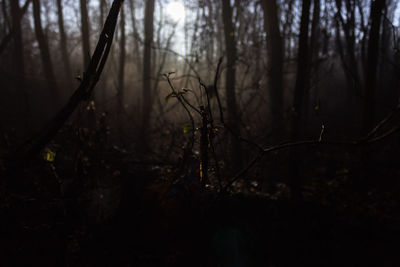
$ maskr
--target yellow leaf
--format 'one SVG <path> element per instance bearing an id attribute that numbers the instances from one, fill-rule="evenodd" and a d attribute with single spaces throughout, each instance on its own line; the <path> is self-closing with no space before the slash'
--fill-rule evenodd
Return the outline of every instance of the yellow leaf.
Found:
<path id="1" fill-rule="evenodd" d="M 56 154 L 56 153 L 52 151 L 48 148 L 47 147 L 44 151 L 44 160 L 48 162 L 54 162 Z"/>

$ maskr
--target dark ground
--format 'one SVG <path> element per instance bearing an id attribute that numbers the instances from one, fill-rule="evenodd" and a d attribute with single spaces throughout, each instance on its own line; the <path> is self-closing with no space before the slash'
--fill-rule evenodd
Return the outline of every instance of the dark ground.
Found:
<path id="1" fill-rule="evenodd" d="M 305 182 L 303 189 L 304 201 L 293 202 L 287 197 L 285 183 L 280 183 L 275 194 L 261 194 L 257 191 L 239 190 L 247 193 L 230 193 L 222 196 L 211 190 L 201 191 L 199 185 L 189 178 L 173 183 L 179 175 L 177 167 L 172 165 L 150 164 L 134 160 L 132 156 L 114 149 L 107 150 L 103 153 L 90 153 L 90 149 L 85 150 L 73 160 L 66 144 L 58 147 L 55 161 L 45 161 L 39 158 L 18 170 L 3 183 L 0 213 L 0 266 L 311 266 L 400 266 L 398 251 L 400 244 L 400 225 L 398 187 L 399 170 L 396 144 L 397 136 L 369 148 L 371 166 L 361 165 L 356 151 L 344 152 L 343 148 L 305 149 L 307 156 L 302 161 L 303 166 L 302 175 Z M 275 157 L 276 162 L 284 160 L 278 153 Z"/>

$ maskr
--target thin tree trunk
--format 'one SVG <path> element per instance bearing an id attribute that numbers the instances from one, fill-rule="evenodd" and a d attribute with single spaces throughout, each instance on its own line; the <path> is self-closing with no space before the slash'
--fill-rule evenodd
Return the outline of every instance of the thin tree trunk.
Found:
<path id="1" fill-rule="evenodd" d="M 311 26 L 311 34 L 310 45 L 310 49 L 312 53 L 311 58 L 311 62 L 314 69 L 314 70 L 317 69 L 319 51 L 320 23 L 320 0 L 314 0 L 313 14 Z"/>
<path id="2" fill-rule="evenodd" d="M 314 89 L 312 95 L 313 103 L 318 103 L 318 95 L 319 65 L 319 61 L 320 41 L 319 43 L 320 35 L 320 0 L 314 0 L 313 15 L 311 25 L 311 32 L 310 43 L 311 57 L 310 78 L 313 82 L 312 86 Z M 311 95 L 311 91 L 310 93 L 310 98 L 308 98 L 310 101 Z M 305 105 L 308 106 L 309 102 Z"/>
<path id="3" fill-rule="evenodd" d="M 152 54 L 152 48 L 151 48 L 153 41 L 154 27 L 153 23 L 154 21 L 154 17 L 155 1 L 153 0 L 146 1 L 144 21 L 144 33 L 145 37 L 144 44 L 143 69 L 143 91 L 142 120 L 141 137 L 142 149 L 147 149 L 149 144 L 147 135 L 148 131 L 151 109 L 152 111 L 151 102 L 151 96 L 152 92 L 151 79 L 152 68 L 151 64 L 152 60 L 151 56 Z"/>
<path id="4" fill-rule="evenodd" d="M 23 77 L 25 73 L 24 55 L 23 50 L 22 32 L 21 27 L 21 23 L 20 14 L 21 10 L 19 6 L 19 1 L 10 1 L 11 8 L 12 26 L 13 35 L 14 39 L 14 47 L 13 56 L 15 65 L 15 69 L 16 79 L 16 86 L 19 90 L 23 90 L 24 86 L 24 81 Z"/>
<path id="5" fill-rule="evenodd" d="M 64 22 L 62 4 L 62 0 L 57 0 L 58 16 L 58 22 L 60 37 L 60 47 L 62 58 L 64 65 L 65 74 L 66 78 L 68 81 L 72 81 L 73 76 L 72 74 L 69 56 L 67 46 L 67 39 L 64 27 Z M 69 82 L 67 86 L 71 86 L 71 82 Z"/>
<path id="6" fill-rule="evenodd" d="M 11 27 L 8 15 L 6 2 L 7 1 L 3 0 L 1 4 L 2 8 L 2 12 L 3 16 L 4 24 L 3 23 L 4 28 L 4 32 L 8 32 L 6 31 L 12 27 L 12 25 Z"/>
<path id="7" fill-rule="evenodd" d="M 133 42 L 133 46 L 135 57 L 135 62 L 138 74 L 139 75 L 143 74 L 142 73 L 142 61 L 143 63 L 140 53 L 140 47 L 139 43 L 141 40 L 140 36 L 137 29 L 135 14 L 135 0 L 131 0 L 129 1 L 130 5 L 130 12 L 132 23 L 133 35 L 134 39 Z"/>
<path id="8" fill-rule="evenodd" d="M 226 79 L 225 79 L 228 117 L 228 124 L 236 135 L 240 135 L 239 120 L 240 122 L 235 94 L 236 66 L 237 55 L 235 39 L 235 32 L 234 27 L 232 21 L 232 15 L 233 11 L 229 0 L 222 0 L 222 11 L 224 27 L 225 45 L 227 61 Z M 231 169 L 236 171 L 240 169 L 242 165 L 241 148 L 240 143 L 235 136 L 231 138 L 232 154 L 232 164 Z"/>
<path id="9" fill-rule="evenodd" d="M 348 79 L 348 85 L 350 89 L 355 88 L 356 92 L 360 93 L 361 89 L 360 75 L 359 74 L 355 48 L 355 36 L 354 31 L 355 25 L 355 5 L 351 5 L 349 1 L 345 1 L 346 7 L 347 17 L 346 22 L 342 15 L 342 0 L 336 0 L 337 13 L 336 16 L 337 23 L 341 26 L 345 37 L 346 43 L 345 47 L 341 46 L 342 52 L 344 54 L 344 47 L 347 53 L 347 57 L 342 54 L 341 57 L 344 61 L 342 64 L 347 66 L 345 71 L 349 72 L 345 74 Z M 340 37 L 340 27 L 337 25 L 339 35 L 336 37 Z M 339 38 L 336 42 L 341 42 Z M 350 99 L 350 94 L 347 98 Z M 340 43 L 337 45 L 341 45 Z"/>
<path id="10" fill-rule="evenodd" d="M 380 41 L 379 35 L 380 33 L 382 13 L 385 7 L 385 0 L 376 0 L 371 2 L 371 9 L 370 13 L 371 19 L 371 25 L 369 33 L 368 46 L 367 64 L 366 77 L 366 87 L 364 107 L 362 134 L 367 134 L 372 128 L 374 123 L 375 109 L 374 100 L 375 102 L 377 74 L 376 76 L 378 61 Z"/>
<path id="11" fill-rule="evenodd" d="M 309 107 L 304 107 L 305 98 L 308 97 L 307 87 L 307 83 L 309 79 L 309 53 L 308 49 L 309 21 L 311 0 L 302 0 L 302 11 L 300 25 L 299 45 L 298 50 L 297 73 L 295 88 L 294 103 L 293 102 L 294 112 L 292 122 L 292 139 L 297 140 L 303 136 L 305 124 L 304 119 L 305 109 Z M 292 149 L 290 155 L 291 166 L 290 171 L 290 186 L 293 200 L 301 200 L 302 198 L 301 188 L 303 179 L 300 172 L 300 160 L 302 157 L 302 151 L 299 149 Z"/>
<path id="12" fill-rule="evenodd" d="M 286 37 L 286 40 L 283 41 L 283 46 L 286 47 L 286 54 L 284 54 L 284 57 L 288 59 L 290 59 L 292 54 L 291 51 L 292 50 L 291 46 L 292 32 L 293 16 L 292 12 L 293 8 L 293 0 L 289 0 L 288 5 L 288 7 L 285 19 L 285 23 L 283 27 L 283 33 Z"/>
<path id="13" fill-rule="evenodd" d="M 106 6 L 106 0 L 100 0 L 99 6 L 100 10 L 99 25 L 101 30 L 102 26 L 103 28 L 104 20 L 104 13 Z"/>
<path id="14" fill-rule="evenodd" d="M 118 108 L 120 116 L 119 123 L 119 130 L 122 144 L 123 142 L 123 130 L 122 124 L 123 126 L 122 116 L 124 112 L 124 93 L 125 87 L 124 89 L 125 67 L 125 61 L 126 55 L 125 44 L 126 40 L 125 31 L 125 21 L 124 8 L 121 8 L 120 15 L 120 34 L 121 32 L 120 41 L 120 56 L 119 63 L 118 84 Z"/>
<path id="15" fill-rule="evenodd" d="M 53 102 L 56 108 L 58 103 L 59 99 L 58 91 L 54 71 L 53 66 L 49 49 L 47 37 L 44 35 L 42 26 L 41 21 L 41 15 L 40 0 L 33 0 L 33 10 L 35 29 L 36 36 L 39 46 L 44 73 L 48 82 L 48 88 L 52 97 L 53 97 Z"/>
<path id="16" fill-rule="evenodd" d="M 14 31 L 13 26 L 8 27 L 10 28 L 9 31 L 1 41 L 0 44 L 0 56 L 5 50 L 5 49 L 10 41 L 12 40 L 14 33 Z M 23 16 L 26 12 L 28 8 L 31 1 L 32 0 L 26 0 L 25 4 L 24 5 L 20 10 L 18 18 L 21 20 Z M 3 9 L 4 16 L 7 18 L 5 18 L 6 22 L 3 24 L 5 24 L 5 28 L 4 31 L 6 32 L 7 30 L 8 18 L 6 17 L 7 15 Z M 15 3 L 12 3 L 12 5 L 15 5 Z"/>
<path id="17" fill-rule="evenodd" d="M 309 27 L 310 5 L 311 0 L 302 0 L 302 12 L 300 25 L 299 46 L 298 51 L 297 72 L 295 88 L 294 105 L 293 104 L 297 119 L 295 120 L 299 122 L 304 119 L 305 108 L 303 104 L 306 97 L 308 97 L 307 84 L 309 77 L 309 54 L 308 43 Z M 297 129 L 301 129 L 298 126 Z"/>
<path id="18" fill-rule="evenodd" d="M 107 7 L 107 1 L 105 0 L 100 0 L 99 6 L 100 10 L 99 25 L 99 29 L 101 29 L 103 28 L 106 12 L 105 14 Z M 105 82 L 99 84 L 99 89 L 98 91 L 100 92 L 101 98 L 102 103 L 106 103 L 107 99 L 107 91 L 106 89 L 107 87 Z M 97 99 L 98 101 L 98 98 Z"/>
<path id="19" fill-rule="evenodd" d="M 262 5 L 264 13 L 264 26 L 267 37 L 268 72 L 269 75 L 268 80 L 272 120 L 272 126 L 274 139 L 278 137 L 283 133 L 283 42 L 279 27 L 279 23 L 278 10 L 276 0 L 263 0 Z"/>
<path id="20" fill-rule="evenodd" d="M 21 26 L 21 22 L 22 14 L 23 10 L 20 9 L 18 1 L 10 1 L 11 8 L 12 24 L 12 28 L 11 32 L 13 33 L 14 41 L 14 46 L 13 55 L 15 66 L 14 72 L 15 84 L 16 90 L 21 93 L 23 101 L 23 115 L 26 119 L 27 125 L 25 126 L 29 127 L 29 120 L 30 116 L 29 111 L 30 111 L 29 102 L 29 98 L 25 86 L 24 78 L 25 72 L 25 67 L 22 34 Z M 26 3 L 24 7 L 28 6 Z"/>
<path id="21" fill-rule="evenodd" d="M 81 23 L 82 46 L 82 50 L 83 58 L 84 69 L 87 67 L 90 61 L 90 45 L 89 30 L 90 28 L 88 19 L 87 0 L 80 0 Z"/>

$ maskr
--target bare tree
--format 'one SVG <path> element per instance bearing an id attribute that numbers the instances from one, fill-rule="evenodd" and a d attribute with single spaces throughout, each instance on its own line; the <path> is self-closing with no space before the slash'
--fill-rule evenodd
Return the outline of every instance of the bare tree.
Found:
<path id="1" fill-rule="evenodd" d="M 123 141 L 122 130 L 122 124 L 123 122 L 122 118 L 122 114 L 124 113 L 124 102 L 123 104 L 124 99 L 125 83 L 124 85 L 125 70 L 125 66 L 126 50 L 125 46 L 126 41 L 125 30 L 125 20 L 124 9 L 122 6 L 120 13 L 120 37 L 119 50 L 120 56 L 119 61 L 118 84 L 117 90 L 118 92 L 118 110 L 120 115 L 119 124 L 119 128 L 121 140 L 121 142 Z"/>
<path id="2" fill-rule="evenodd" d="M 30 109 L 29 104 L 29 97 L 25 88 L 25 65 L 24 58 L 22 34 L 21 27 L 21 19 L 23 10 L 19 6 L 19 1 L 11 1 L 10 4 L 11 8 L 12 24 L 12 30 L 9 32 L 13 35 L 14 43 L 13 58 L 15 62 L 15 86 L 17 90 L 21 93 L 23 101 L 23 114 L 26 119 L 27 124 L 30 116 L 29 113 Z M 26 9 L 27 4 L 24 5 L 25 9 Z M 29 127 L 28 124 L 25 126 Z M 29 3 L 28 1 L 25 3 Z"/>
<path id="3" fill-rule="evenodd" d="M 305 99 L 308 97 L 308 91 L 307 84 L 309 77 L 309 46 L 308 48 L 309 40 L 310 5 L 311 0 L 302 0 L 302 10 L 300 26 L 299 45 L 298 50 L 297 71 L 294 96 L 294 101 L 293 105 L 296 119 L 295 120 L 295 127 L 294 131 L 297 132 L 301 127 L 299 123 L 304 119 L 305 111 L 307 107 L 304 106 Z"/>
<path id="4" fill-rule="evenodd" d="M 44 73 L 48 82 L 48 88 L 51 94 L 54 99 L 55 106 L 59 100 L 59 96 L 52 62 L 49 47 L 47 38 L 43 31 L 41 20 L 41 13 L 40 0 L 33 0 L 33 12 L 35 28 L 35 32 L 39 47 Z"/>
<path id="5" fill-rule="evenodd" d="M 354 89 L 360 94 L 362 86 L 361 84 L 356 55 L 356 47 L 355 24 L 355 10 L 356 8 L 355 1 L 344 1 L 345 3 L 346 17 L 344 17 L 342 13 L 343 7 L 343 2 L 340 0 L 335 0 L 337 12 L 335 16 L 337 45 L 338 51 L 341 58 L 343 69 L 345 73 L 347 80 L 348 85 L 350 89 Z M 343 30 L 344 38 L 345 42 L 342 41 L 341 33 Z"/>
<path id="6" fill-rule="evenodd" d="M 142 73 L 142 60 L 140 50 L 140 46 L 141 38 L 138 31 L 136 23 L 135 8 L 136 8 L 135 4 L 135 0 L 131 0 L 129 1 L 130 7 L 130 15 L 132 23 L 133 35 L 134 40 L 133 41 L 133 46 L 137 71 L 139 75 Z"/>
<path id="7" fill-rule="evenodd" d="M 282 133 L 283 127 L 283 42 L 279 27 L 278 10 L 276 0 L 263 0 L 262 5 L 264 12 L 264 26 L 267 36 L 268 73 L 268 79 L 272 121 L 273 136 L 276 138 Z"/>
<path id="8" fill-rule="evenodd" d="M 151 80 L 152 68 L 151 63 L 152 61 L 151 54 L 153 39 L 153 35 L 154 27 L 153 23 L 154 21 L 154 17 L 155 1 L 153 0 L 146 1 L 144 21 L 144 32 L 145 38 L 144 42 L 143 69 L 143 86 L 142 90 L 143 94 L 142 107 L 142 122 L 141 137 L 144 150 L 148 144 L 147 131 L 149 126 L 150 114 L 152 109 L 151 104 L 151 87 Z"/>
<path id="9" fill-rule="evenodd" d="M 224 27 L 225 45 L 227 61 L 227 66 L 225 84 L 226 96 L 227 100 L 228 120 L 228 124 L 232 129 L 236 135 L 240 135 L 239 121 L 240 121 L 237 104 L 235 92 L 236 68 L 237 52 L 236 48 L 235 35 L 235 31 L 232 19 L 233 8 L 231 7 L 230 0 L 222 0 L 222 11 Z M 236 138 L 232 138 L 231 144 L 232 146 L 232 168 L 236 169 L 240 169 L 242 165 L 241 149 L 240 142 Z"/>
<path id="10" fill-rule="evenodd" d="M 59 30 L 60 36 L 60 48 L 62 59 L 64 66 L 65 75 L 67 79 L 67 80 L 71 81 L 72 77 L 73 77 L 72 74 L 70 61 L 67 46 L 67 37 L 65 32 L 64 23 L 63 11 L 62 0 L 57 0 L 58 21 Z M 71 82 L 67 85 L 71 86 Z"/>
<path id="11" fill-rule="evenodd" d="M 309 54 L 308 43 L 311 0 L 302 0 L 302 8 L 300 26 L 299 44 L 298 51 L 297 72 L 294 96 L 294 102 L 293 104 L 294 112 L 292 120 L 292 139 L 297 140 L 303 136 L 304 129 L 305 125 L 304 121 L 305 109 L 309 107 L 304 106 L 305 99 L 308 97 L 307 83 L 309 78 Z M 301 157 L 301 152 L 298 150 L 292 150 L 290 157 L 291 162 L 290 177 L 290 184 L 293 199 L 301 199 L 301 188 L 302 180 L 299 174 L 299 160 Z"/>
<path id="12" fill-rule="evenodd" d="M 12 25 L 14 41 L 14 46 L 13 57 L 15 61 L 15 73 L 20 75 L 23 77 L 25 73 L 24 55 L 23 50 L 23 46 L 21 26 L 20 13 L 21 11 L 19 5 L 19 1 L 11 1 L 10 3 L 11 9 Z M 16 86 L 20 91 L 24 86 L 24 79 L 20 77 L 16 77 Z"/>
<path id="13" fill-rule="evenodd" d="M 375 110 L 375 106 L 374 102 L 376 97 L 377 69 L 380 44 L 379 42 L 380 40 L 379 36 L 381 27 L 382 13 L 386 5 L 385 0 L 376 0 L 371 2 L 370 13 L 370 18 L 371 24 L 369 32 L 368 47 L 367 61 L 366 78 L 366 85 L 363 117 L 363 122 L 362 133 L 366 134 L 372 129 L 374 122 Z"/>
<path id="14" fill-rule="evenodd" d="M 106 4 L 107 6 L 106 0 L 100 0 L 99 3 L 100 1 L 99 5 L 100 11 L 99 23 L 100 29 L 103 27 L 104 21 L 105 12 Z"/>
<path id="15" fill-rule="evenodd" d="M 87 4 L 88 0 L 80 0 L 81 23 L 82 44 L 83 63 L 85 68 L 87 67 L 90 61 L 90 45 L 89 30 L 90 28 L 89 24 L 88 15 Z"/>

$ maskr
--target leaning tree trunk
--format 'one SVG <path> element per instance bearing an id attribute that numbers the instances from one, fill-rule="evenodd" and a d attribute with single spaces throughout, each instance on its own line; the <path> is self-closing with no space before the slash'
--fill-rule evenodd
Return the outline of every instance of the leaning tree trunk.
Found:
<path id="1" fill-rule="evenodd" d="M 227 64 L 226 77 L 225 82 L 227 103 L 228 119 L 228 126 L 233 130 L 236 135 L 240 136 L 240 132 L 239 123 L 240 119 L 239 117 L 235 93 L 235 85 L 236 75 L 235 66 L 237 58 L 237 55 L 235 39 L 235 33 L 234 26 L 232 22 L 232 13 L 233 11 L 229 0 L 223 0 L 222 3 L 223 9 L 222 7 L 224 30 L 225 41 L 225 45 L 227 60 Z M 231 153 L 232 155 L 232 165 L 230 169 L 233 171 L 236 171 L 242 167 L 241 147 L 240 143 L 236 137 L 232 137 L 230 142 L 232 147 Z"/>
<path id="2" fill-rule="evenodd" d="M 141 148 L 145 150 L 148 148 L 148 131 L 150 118 L 150 114 L 152 109 L 151 104 L 151 87 L 152 60 L 151 56 L 153 39 L 154 24 L 153 26 L 154 19 L 154 15 L 155 1 L 153 0 L 146 1 L 144 23 L 144 33 L 145 37 L 144 44 L 143 67 L 143 86 L 142 90 L 143 94 L 142 107 L 142 121 L 140 138 L 141 140 Z"/>
<path id="3" fill-rule="evenodd" d="M 269 90 L 272 120 L 272 126 L 274 139 L 276 139 L 282 134 L 283 126 L 283 42 L 279 27 L 278 10 L 276 0 L 262 0 L 262 6 L 264 13 L 264 26 L 267 37 L 268 73 Z"/>
<path id="4" fill-rule="evenodd" d="M 48 88 L 53 99 L 52 103 L 54 103 L 54 108 L 56 108 L 59 101 L 58 91 L 54 71 L 47 38 L 44 33 L 41 22 L 41 15 L 40 0 L 33 0 L 33 10 L 35 29 L 36 36 L 39 46 L 44 73 L 48 82 Z"/>
<path id="5" fill-rule="evenodd" d="M 19 168 L 25 164 L 42 150 L 47 143 L 51 141 L 72 114 L 76 109 L 80 103 L 89 99 L 100 77 L 106 63 L 111 47 L 117 20 L 118 16 L 123 0 L 114 0 L 108 16 L 98 41 L 97 45 L 90 62 L 86 70 L 86 74 L 78 88 L 74 92 L 68 101 L 50 122 L 45 125 L 40 132 L 21 145 L 14 151 L 9 152 L 3 161 L 7 167 L 5 169 L 5 176 L 10 176 Z"/>

